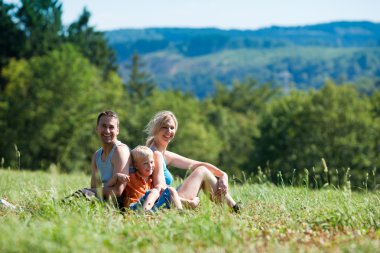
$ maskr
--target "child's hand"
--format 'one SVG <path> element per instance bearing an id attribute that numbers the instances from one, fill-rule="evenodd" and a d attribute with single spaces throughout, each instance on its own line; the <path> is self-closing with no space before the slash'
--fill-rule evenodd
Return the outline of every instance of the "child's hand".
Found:
<path id="1" fill-rule="evenodd" d="M 158 194 L 162 194 L 162 193 L 168 186 L 165 184 L 158 184 L 152 189 L 158 189 L 156 190 L 160 193 Z"/>
<path id="2" fill-rule="evenodd" d="M 124 182 L 129 182 L 130 180 L 130 179 L 129 175 L 121 173 L 117 173 L 117 181 L 119 182 L 126 183 Z"/>

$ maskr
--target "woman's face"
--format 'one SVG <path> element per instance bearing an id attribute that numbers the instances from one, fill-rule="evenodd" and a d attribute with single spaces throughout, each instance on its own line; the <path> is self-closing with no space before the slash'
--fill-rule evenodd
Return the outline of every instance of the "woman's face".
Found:
<path id="1" fill-rule="evenodd" d="M 155 139 L 159 141 L 160 143 L 164 145 L 168 145 L 170 141 L 174 138 L 176 130 L 176 126 L 174 121 L 171 117 L 170 119 L 164 122 L 164 123 L 160 128 L 158 132 L 155 137 Z"/>

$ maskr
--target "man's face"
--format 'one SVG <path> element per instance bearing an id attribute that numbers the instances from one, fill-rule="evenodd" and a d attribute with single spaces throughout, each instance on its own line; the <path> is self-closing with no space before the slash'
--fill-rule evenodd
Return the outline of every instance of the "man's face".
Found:
<path id="1" fill-rule="evenodd" d="M 106 116 L 102 116 L 100 119 L 98 124 L 96 128 L 96 131 L 98 134 L 102 143 L 105 144 L 110 144 L 115 142 L 119 133 L 118 120 L 117 118 Z"/>

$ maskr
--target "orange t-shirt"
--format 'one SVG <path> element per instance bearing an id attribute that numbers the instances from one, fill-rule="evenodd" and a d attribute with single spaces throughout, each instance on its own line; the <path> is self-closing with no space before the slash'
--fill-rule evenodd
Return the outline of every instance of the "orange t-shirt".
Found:
<path id="1" fill-rule="evenodd" d="M 135 172 L 130 174 L 129 182 L 127 184 L 125 190 L 125 194 L 124 205 L 127 206 L 138 201 L 141 197 L 145 195 L 146 191 L 152 188 L 152 176 L 148 176 L 147 182 L 143 177 L 139 176 L 137 172 Z"/>

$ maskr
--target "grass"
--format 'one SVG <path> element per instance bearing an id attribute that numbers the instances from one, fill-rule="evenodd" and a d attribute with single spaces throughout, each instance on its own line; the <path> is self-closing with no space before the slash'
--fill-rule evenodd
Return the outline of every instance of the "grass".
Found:
<path id="1" fill-rule="evenodd" d="M 232 214 L 226 207 L 217 205 L 209 201 L 205 195 L 201 195 L 201 206 L 195 210 L 187 210 L 182 213 L 175 210 L 162 211 L 152 215 L 137 213 L 120 214 L 114 207 L 79 199 L 64 205 L 60 200 L 74 191 L 89 185 L 89 176 L 84 174 L 61 174 L 55 173 L 6 170 L 0 168 L 0 197 L 22 207 L 22 211 L 15 211 L 0 207 L 0 252 L 379 252 L 380 244 L 380 192 L 354 192 L 334 189 L 312 190 L 302 187 L 277 187 L 267 184 L 247 184 L 231 186 L 231 194 L 244 205 L 241 214 Z"/>

